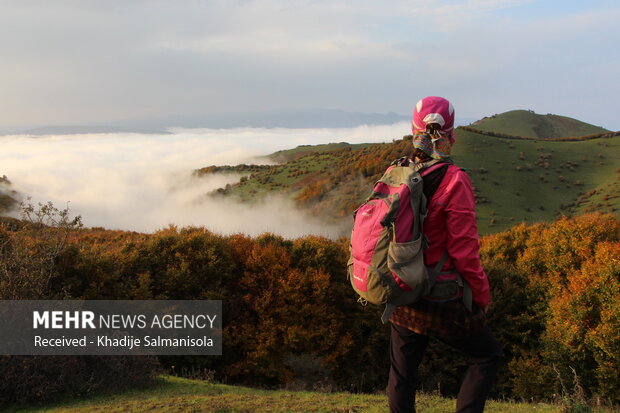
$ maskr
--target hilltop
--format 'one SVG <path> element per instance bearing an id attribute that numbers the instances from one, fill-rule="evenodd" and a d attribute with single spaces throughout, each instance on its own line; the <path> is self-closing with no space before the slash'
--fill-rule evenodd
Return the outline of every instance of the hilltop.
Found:
<path id="1" fill-rule="evenodd" d="M 295 148 L 286 150 L 281 150 L 267 156 L 268 159 L 275 162 L 284 163 L 296 160 L 308 155 L 312 155 L 313 153 L 328 152 L 332 152 L 343 149 L 349 150 L 358 149 L 372 145 L 370 144 L 350 144 L 346 142 L 335 143 L 314 145 L 300 145 Z"/>
<path id="2" fill-rule="evenodd" d="M 609 132 L 608 130 L 601 127 L 592 125 L 572 118 L 553 114 L 542 115 L 529 110 L 514 110 L 494 115 L 489 117 L 485 117 L 471 124 L 470 126 L 482 131 L 489 132 L 503 133 L 525 137 L 542 138 L 561 138 Z"/>
<path id="3" fill-rule="evenodd" d="M 485 132 L 467 127 L 456 129 L 456 144 L 453 149 L 454 162 L 468 171 L 475 188 L 479 230 L 483 234 L 504 230 L 519 222 L 551 221 L 561 215 L 568 216 L 595 211 L 620 215 L 620 184 L 618 180 L 620 152 L 620 136 L 615 132 L 564 141 L 527 138 L 490 136 Z M 231 196 L 247 202 L 275 192 L 283 193 L 295 200 L 298 206 L 331 222 L 351 222 L 350 216 L 368 194 L 372 186 L 392 160 L 407 154 L 410 150 L 410 135 L 389 143 L 361 145 L 336 144 L 297 148 L 271 155 L 272 159 L 280 159 L 279 165 L 263 166 L 257 171 L 246 171 L 247 175 L 237 183 L 217 191 L 218 196 Z M 533 130 L 537 125 L 507 125 L 511 127 L 504 130 L 522 133 L 527 129 Z M 566 129 L 564 135 L 576 137 L 576 132 Z M 197 174 L 213 172 L 210 168 L 202 168 Z M 506 121 L 507 116 L 499 115 L 494 120 Z M 479 128 L 487 123 L 482 120 L 474 126 Z M 577 128 L 577 132 L 598 130 Z M 512 111 L 517 114 L 528 111 Z"/>

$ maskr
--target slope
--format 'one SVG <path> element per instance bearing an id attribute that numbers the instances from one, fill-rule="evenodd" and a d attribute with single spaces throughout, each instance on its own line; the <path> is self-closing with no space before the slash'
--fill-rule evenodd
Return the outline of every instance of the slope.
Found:
<path id="1" fill-rule="evenodd" d="M 617 183 L 620 154 L 620 136 L 580 141 L 559 142 L 555 141 L 506 139 L 487 136 L 458 128 L 457 142 L 453 150 L 453 158 L 456 164 L 466 169 L 472 180 L 476 194 L 479 231 L 483 234 L 497 232 L 508 228 L 519 222 L 550 221 L 561 215 L 572 215 L 587 211 L 613 212 L 620 217 L 620 191 Z M 347 147 L 337 150 L 317 150 L 282 164 L 265 167 L 242 178 L 239 183 L 217 191 L 220 196 L 233 196 L 245 201 L 256 200 L 269 193 L 280 192 L 294 199 L 301 208 L 308 210 L 328 221 L 350 220 L 350 215 L 369 193 L 373 184 L 392 160 L 410 152 L 411 136 L 390 143 L 369 145 L 358 148 Z"/>
<path id="2" fill-rule="evenodd" d="M 620 136 L 584 141 L 558 142 L 505 139 L 490 137 L 462 130 L 458 134 L 458 144 L 454 148 L 454 159 L 456 163 L 468 169 L 477 194 L 477 210 L 479 227 L 482 233 L 496 232 L 498 228 L 505 229 L 520 221 L 531 222 L 551 220 L 562 214 L 572 215 L 585 211 L 583 205 L 595 189 L 612 185 L 617 180 L 620 154 Z M 590 206 L 592 211 L 612 212 L 619 216 L 620 208 L 618 194 L 611 192 L 605 202 Z"/>
<path id="3" fill-rule="evenodd" d="M 291 149 L 278 151 L 268 156 L 267 158 L 275 162 L 284 163 L 295 160 L 315 152 L 327 152 L 350 148 L 353 149 L 357 149 L 371 145 L 369 144 L 350 144 L 346 142 L 341 142 L 335 143 L 313 145 L 301 145 Z"/>
<path id="4" fill-rule="evenodd" d="M 555 138 L 586 135 L 590 134 L 608 132 L 604 128 L 596 126 L 568 117 L 551 114 L 541 115 L 529 110 L 513 110 L 481 119 L 470 125 L 472 127 L 482 131 L 503 133 L 525 137 L 544 138 Z"/>

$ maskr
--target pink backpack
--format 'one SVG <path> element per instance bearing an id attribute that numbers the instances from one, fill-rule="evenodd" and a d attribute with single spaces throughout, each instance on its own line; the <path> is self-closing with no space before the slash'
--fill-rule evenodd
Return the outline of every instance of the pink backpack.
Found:
<path id="1" fill-rule="evenodd" d="M 386 306 L 382 319 L 385 324 L 396 306 L 411 304 L 421 297 L 429 294 L 436 278 L 448 257 L 447 252 L 434 269 L 429 269 L 424 266 L 423 248 L 427 245 L 422 230 L 427 211 L 427 201 L 423 191 L 422 170 L 430 171 L 445 164 L 435 160 L 420 164 L 411 164 L 407 159 L 402 159 L 388 168 L 382 177 L 375 185 L 372 193 L 365 202 L 355 211 L 348 266 L 348 274 L 354 290 L 358 293 L 360 301 Z"/>

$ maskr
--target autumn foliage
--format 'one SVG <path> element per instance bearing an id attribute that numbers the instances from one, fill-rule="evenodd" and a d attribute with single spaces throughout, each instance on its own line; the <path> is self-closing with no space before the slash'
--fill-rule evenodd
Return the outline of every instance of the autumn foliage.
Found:
<path id="1" fill-rule="evenodd" d="M 335 211 L 338 217 L 349 217 L 369 193 L 370 189 L 385 171 L 391 161 L 411 154 L 411 139 L 404 136 L 404 139 L 395 141 L 390 144 L 379 144 L 371 145 L 355 151 L 345 149 L 332 152 L 333 158 L 329 169 L 305 186 L 295 197 L 296 202 L 300 207 L 308 208 L 316 213 L 323 211 Z"/>
<path id="2" fill-rule="evenodd" d="M 616 402 L 620 401 L 620 356 L 620 223 L 611 215 L 590 214 L 570 219 L 563 218 L 552 224 L 519 225 L 506 232 L 483 238 L 481 254 L 492 285 L 494 300 L 489 315 L 505 345 L 508 355 L 508 381 L 513 395 L 523 397 L 547 397 L 561 392 L 562 381 L 572 383 L 575 374 L 579 377 L 580 383 L 592 395 L 597 395 Z"/>
<path id="3" fill-rule="evenodd" d="M 221 236 L 200 228 L 170 227 L 151 234 L 93 229 L 74 229 L 54 260 L 45 298 L 84 299 L 212 299 L 224 301 L 224 352 L 219 357 L 159 357 L 164 367 L 192 367 L 214 371 L 216 380 L 262 386 L 296 386 L 311 389 L 316 387 L 360 391 L 380 390 L 386 385 L 388 362 L 388 329 L 379 322 L 381 308 L 359 305 L 346 277 L 348 241 L 311 236 L 290 240 L 268 233 L 254 239 L 243 235 Z M 588 394 L 619 402 L 620 389 L 620 238 L 620 223 L 612 216 L 593 214 L 546 224 L 518 225 L 505 232 L 482 238 L 481 255 L 491 283 L 493 300 L 487 314 L 493 329 L 505 350 L 505 362 L 496 387 L 496 396 L 520 398 L 551 398 L 560 391 L 560 379 L 569 384 L 575 371 Z M 464 362 L 452 352 L 434 344 L 421 370 L 423 388 L 450 394 L 457 392 Z M 19 226 L 0 225 L 0 238 L 14 249 L 25 243 L 29 249 L 45 236 L 22 232 Z"/>

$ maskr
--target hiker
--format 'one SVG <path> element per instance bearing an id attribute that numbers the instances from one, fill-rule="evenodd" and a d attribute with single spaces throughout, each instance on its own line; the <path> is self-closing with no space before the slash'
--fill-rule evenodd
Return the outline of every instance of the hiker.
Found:
<path id="1" fill-rule="evenodd" d="M 500 362 L 501 350 L 486 322 L 485 313 L 490 297 L 488 280 L 480 262 L 474 198 L 471 183 L 467 174 L 450 161 L 450 150 L 455 141 L 454 128 L 454 108 L 445 98 L 430 96 L 419 101 L 414 109 L 412 126 L 414 151 L 411 158 L 414 163 L 427 162 L 436 159 L 445 163 L 441 167 L 429 168 L 427 173 L 422 169 L 423 189 L 428 201 L 428 212 L 424 225 L 423 232 L 428 241 L 428 247 L 424 251 L 424 259 L 426 267 L 433 268 L 442 260 L 446 260 L 437 279 L 437 286 L 455 283 L 459 273 L 464 287 L 456 287 L 454 297 L 441 297 L 434 292 L 410 305 L 396 307 L 391 316 L 390 358 L 391 364 L 387 391 L 391 412 L 415 412 L 415 396 L 418 368 L 429 341 L 429 336 L 433 336 L 465 354 L 468 358 L 469 366 L 457 398 L 457 412 L 482 412 Z M 471 302 L 467 306 L 468 295 Z"/>

